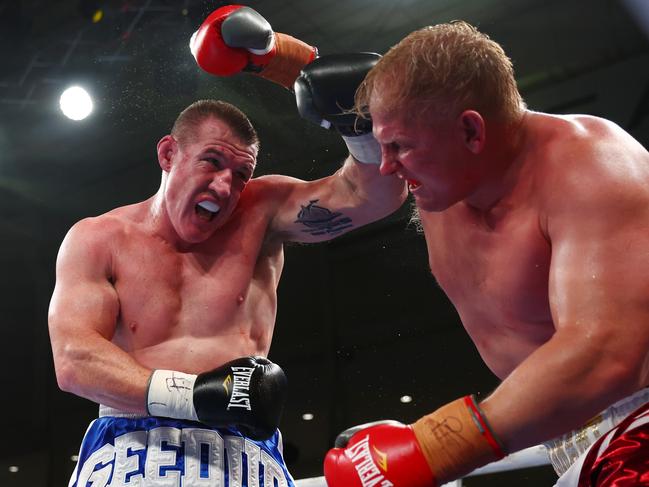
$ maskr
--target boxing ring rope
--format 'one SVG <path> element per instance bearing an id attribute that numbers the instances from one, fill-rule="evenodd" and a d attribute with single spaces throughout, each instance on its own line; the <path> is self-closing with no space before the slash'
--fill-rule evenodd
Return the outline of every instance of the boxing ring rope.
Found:
<path id="1" fill-rule="evenodd" d="M 468 475 L 468 477 L 492 473 L 516 470 L 550 464 L 549 458 L 546 448 L 540 444 L 509 455 L 501 460 L 489 464 L 475 470 Z M 315 477 L 311 478 L 300 479 L 295 481 L 296 487 L 327 487 L 324 477 Z M 462 480 L 460 479 L 446 484 L 442 487 L 462 487 Z"/>

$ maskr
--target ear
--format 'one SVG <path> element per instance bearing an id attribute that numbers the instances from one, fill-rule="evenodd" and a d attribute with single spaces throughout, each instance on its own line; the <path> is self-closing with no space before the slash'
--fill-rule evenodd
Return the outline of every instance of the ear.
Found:
<path id="1" fill-rule="evenodd" d="M 485 121 L 479 113 L 473 110 L 466 110 L 458 117 L 458 123 L 461 136 L 465 145 L 469 151 L 475 154 L 479 154 L 484 148 L 486 136 L 486 130 Z"/>
<path id="2" fill-rule="evenodd" d="M 171 170 L 172 162 L 173 155 L 177 152 L 178 148 L 177 141 L 170 135 L 166 135 L 158 142 L 157 147 L 157 152 L 158 160 L 159 164 L 163 171 L 168 172 Z"/>

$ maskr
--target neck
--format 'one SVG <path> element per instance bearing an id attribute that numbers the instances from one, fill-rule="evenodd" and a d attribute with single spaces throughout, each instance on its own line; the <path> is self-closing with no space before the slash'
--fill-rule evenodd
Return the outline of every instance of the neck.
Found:
<path id="1" fill-rule="evenodd" d="M 495 124 L 489 127 L 489 142 L 481 156 L 484 170 L 480 178 L 481 182 L 476 189 L 464 202 L 475 211 L 487 212 L 497 205 L 499 201 L 511 191 L 518 177 L 523 152 L 527 142 L 527 125 L 528 113 L 526 110 L 514 124 L 502 125 Z"/>
<path id="2" fill-rule="evenodd" d="M 173 248 L 180 251 L 186 251 L 190 245 L 179 237 L 170 221 L 164 201 L 164 185 L 161 185 L 157 193 L 147 201 L 148 205 L 148 209 L 147 224 L 152 234 L 169 245 Z"/>

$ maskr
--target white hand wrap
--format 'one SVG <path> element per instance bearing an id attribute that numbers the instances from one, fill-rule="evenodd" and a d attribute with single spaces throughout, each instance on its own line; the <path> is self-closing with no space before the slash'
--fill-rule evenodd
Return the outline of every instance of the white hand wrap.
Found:
<path id="1" fill-rule="evenodd" d="M 150 378 L 147 393 L 147 410 L 149 415 L 156 416 L 197 421 L 198 419 L 193 402 L 193 393 L 194 385 L 197 376 L 176 371 L 168 370 L 155 370 Z"/>
<path id="2" fill-rule="evenodd" d="M 372 133 L 368 133 L 357 136 L 344 136 L 342 137 L 346 144 L 351 155 L 358 161 L 362 163 L 379 165 L 381 162 L 381 150 L 380 146 L 374 137 Z"/>

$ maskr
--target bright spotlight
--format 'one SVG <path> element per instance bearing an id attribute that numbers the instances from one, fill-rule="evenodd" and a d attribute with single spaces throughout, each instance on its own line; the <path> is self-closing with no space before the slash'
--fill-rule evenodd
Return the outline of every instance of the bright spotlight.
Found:
<path id="1" fill-rule="evenodd" d="M 93 103 L 91 98 L 87 91 L 81 87 L 77 86 L 73 86 L 65 90 L 60 97 L 60 107 L 65 116 L 76 121 L 85 119 L 92 111 L 93 107 Z"/>

